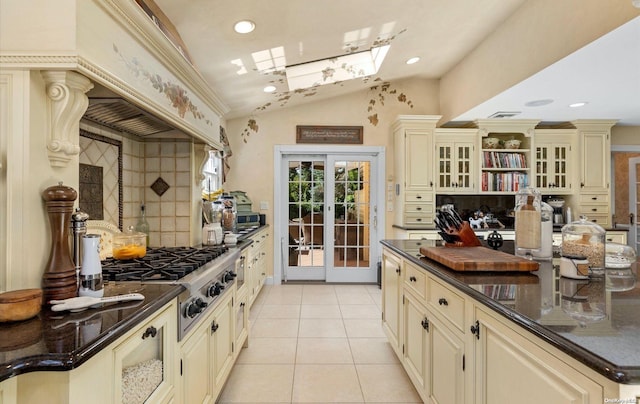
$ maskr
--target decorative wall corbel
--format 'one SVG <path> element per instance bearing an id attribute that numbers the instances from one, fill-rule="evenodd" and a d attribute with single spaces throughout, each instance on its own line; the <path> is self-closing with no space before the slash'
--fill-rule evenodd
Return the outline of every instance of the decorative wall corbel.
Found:
<path id="1" fill-rule="evenodd" d="M 72 71 L 43 71 L 41 74 L 46 84 L 47 105 L 49 121 L 49 129 L 47 146 L 50 163 L 52 167 L 66 167 L 73 155 L 78 155 L 80 151 L 79 142 L 79 121 L 87 109 L 89 101 L 85 93 L 94 87 L 91 81 L 84 76 Z"/>

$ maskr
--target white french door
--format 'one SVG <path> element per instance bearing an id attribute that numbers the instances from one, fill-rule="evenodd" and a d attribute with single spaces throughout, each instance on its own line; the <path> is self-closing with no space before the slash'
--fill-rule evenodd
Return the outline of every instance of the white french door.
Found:
<path id="1" fill-rule="evenodd" d="M 284 153 L 280 155 L 279 201 L 280 215 L 276 218 L 280 235 L 282 280 L 287 281 L 297 280 L 371 283 L 377 280 L 377 263 L 379 259 L 379 242 L 384 233 L 384 228 L 379 217 L 384 213 L 379 211 L 380 163 L 381 156 L 379 152 L 359 152 L 354 148 L 345 147 L 341 152 L 293 153 Z"/>

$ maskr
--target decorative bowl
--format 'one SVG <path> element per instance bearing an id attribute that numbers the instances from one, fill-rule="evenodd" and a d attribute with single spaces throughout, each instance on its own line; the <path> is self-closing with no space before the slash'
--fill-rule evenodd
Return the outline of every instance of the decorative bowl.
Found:
<path id="1" fill-rule="evenodd" d="M 504 148 L 507 149 L 519 149 L 521 144 L 521 141 L 516 139 L 512 139 L 504 142 Z"/>
<path id="2" fill-rule="evenodd" d="M 500 139 L 492 137 L 487 137 L 489 138 L 483 138 L 482 141 L 482 148 L 485 149 L 497 149 L 502 148 L 502 145 Z"/>
<path id="3" fill-rule="evenodd" d="M 0 294 L 0 322 L 9 322 L 27 320 L 37 315 L 41 309 L 43 297 L 43 293 L 41 289 L 23 289 L 6 292 Z"/>

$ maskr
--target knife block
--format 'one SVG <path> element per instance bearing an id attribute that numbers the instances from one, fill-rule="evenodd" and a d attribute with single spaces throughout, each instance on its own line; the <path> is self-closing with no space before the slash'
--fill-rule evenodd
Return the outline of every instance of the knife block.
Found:
<path id="1" fill-rule="evenodd" d="M 462 226 L 457 230 L 453 230 L 448 232 L 449 234 L 457 236 L 459 240 L 454 243 L 446 243 L 445 241 L 444 247 L 469 247 L 480 246 L 482 245 L 480 241 L 471 227 L 468 221 L 463 221 Z"/>

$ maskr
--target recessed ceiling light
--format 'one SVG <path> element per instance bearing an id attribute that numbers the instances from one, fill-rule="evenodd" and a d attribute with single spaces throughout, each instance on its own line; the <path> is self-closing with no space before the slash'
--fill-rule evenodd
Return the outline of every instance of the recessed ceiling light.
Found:
<path id="1" fill-rule="evenodd" d="M 255 28 L 255 23 L 249 20 L 244 20 L 237 22 L 234 26 L 234 30 L 238 33 L 239 33 L 243 34 L 252 32 Z"/>
<path id="2" fill-rule="evenodd" d="M 413 57 L 409 59 L 406 62 L 406 64 L 410 65 L 416 63 L 420 60 L 420 57 Z"/>
<path id="3" fill-rule="evenodd" d="M 584 106 L 589 103 L 587 102 L 576 102 L 578 103 L 573 103 L 569 105 L 569 107 L 574 108 L 576 108 Z"/>
<path id="4" fill-rule="evenodd" d="M 275 91 L 276 89 L 276 87 L 272 85 L 270 85 L 265 87 L 264 87 L 263 91 L 267 93 L 271 93 Z"/>
<path id="5" fill-rule="evenodd" d="M 537 107 L 546 105 L 550 104 L 554 102 L 554 100 L 550 99 L 541 99 L 539 100 L 535 100 L 525 103 L 525 106 L 530 107 Z"/>

